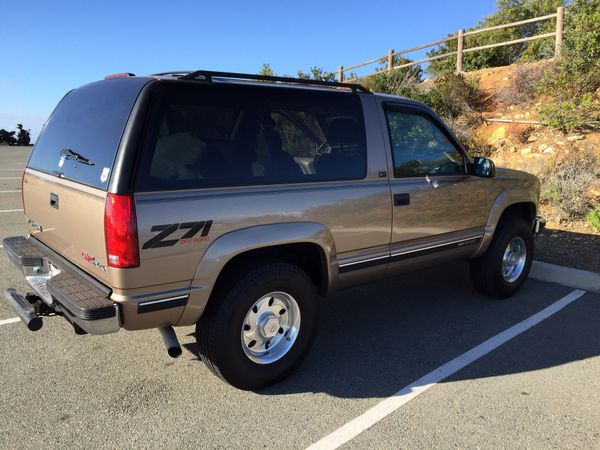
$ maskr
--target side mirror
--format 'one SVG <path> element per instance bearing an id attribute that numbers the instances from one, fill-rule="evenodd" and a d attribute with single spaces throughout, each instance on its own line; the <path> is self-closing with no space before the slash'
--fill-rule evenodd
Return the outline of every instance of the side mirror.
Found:
<path id="1" fill-rule="evenodd" d="M 473 175 L 480 177 L 487 178 L 491 178 L 495 176 L 496 170 L 494 162 L 490 159 L 483 157 L 475 157 L 473 164 Z"/>

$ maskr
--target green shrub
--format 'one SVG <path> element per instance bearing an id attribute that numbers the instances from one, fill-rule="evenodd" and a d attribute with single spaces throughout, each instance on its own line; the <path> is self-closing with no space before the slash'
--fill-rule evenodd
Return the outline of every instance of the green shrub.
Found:
<path id="1" fill-rule="evenodd" d="M 596 159 L 591 155 L 584 154 L 579 158 L 573 158 L 561 162 L 552 167 L 548 173 L 541 177 L 542 181 L 541 196 L 543 201 L 549 203 L 557 208 L 560 220 L 566 221 L 584 218 L 589 209 L 589 203 L 586 197 L 586 193 L 591 184 L 598 177 L 598 167 Z"/>
<path id="2" fill-rule="evenodd" d="M 470 114 L 479 109 L 482 103 L 482 95 L 475 83 L 468 82 L 463 75 L 445 74 L 434 78 L 430 89 L 426 91 L 427 97 L 425 102 L 441 116 L 445 118 L 456 118 L 465 114 Z"/>
<path id="3" fill-rule="evenodd" d="M 555 126 L 565 132 L 598 128 L 600 117 L 600 104 L 594 101 L 595 92 L 600 88 L 600 24 L 600 2 L 596 0 L 574 0 L 566 19 L 565 30 L 565 37 L 562 55 L 556 66 L 547 72 L 538 85 L 538 93 L 551 97 L 551 102 L 545 102 L 540 108 L 541 119 L 550 125 Z"/>
<path id="4" fill-rule="evenodd" d="M 600 232 L 600 204 L 598 204 L 595 208 L 588 213 L 586 218 L 589 225 L 597 231 Z"/>
<path id="5" fill-rule="evenodd" d="M 537 97 L 538 91 L 538 85 L 543 78 L 549 64 L 535 63 L 537 64 L 517 64 L 508 83 L 505 84 L 495 95 L 496 99 L 505 105 L 513 105 L 521 103 L 533 101 Z"/>
<path id="6" fill-rule="evenodd" d="M 559 100 L 540 105 L 540 116 L 543 121 L 549 125 L 557 128 L 566 133 L 577 131 L 591 130 L 599 128 L 600 112 L 600 106 L 593 101 L 593 97 L 591 93 L 587 93 L 580 97 L 574 97 L 569 100 Z"/>
<path id="7" fill-rule="evenodd" d="M 381 71 L 374 75 L 357 80 L 364 86 L 374 92 L 379 92 L 416 99 L 422 101 L 422 95 L 418 87 L 420 80 L 420 74 L 412 71 L 394 70 L 391 72 Z"/>

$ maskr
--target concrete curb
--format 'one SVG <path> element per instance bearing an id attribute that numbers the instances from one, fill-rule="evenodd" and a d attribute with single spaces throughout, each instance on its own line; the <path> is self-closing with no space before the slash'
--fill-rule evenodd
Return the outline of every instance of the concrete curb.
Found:
<path id="1" fill-rule="evenodd" d="M 592 292 L 600 293 L 600 273 L 593 272 L 561 266 L 540 261 L 534 260 L 532 266 L 529 277 L 541 281 L 556 283 L 574 288 Z"/>

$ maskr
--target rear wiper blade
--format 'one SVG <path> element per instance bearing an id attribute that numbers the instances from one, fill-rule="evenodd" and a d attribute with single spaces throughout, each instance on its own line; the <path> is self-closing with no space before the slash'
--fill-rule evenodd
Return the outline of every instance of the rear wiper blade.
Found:
<path id="1" fill-rule="evenodd" d="M 60 152 L 61 157 L 65 159 L 72 160 L 83 164 L 92 166 L 95 165 L 94 163 L 80 154 L 68 148 L 63 148 Z"/>

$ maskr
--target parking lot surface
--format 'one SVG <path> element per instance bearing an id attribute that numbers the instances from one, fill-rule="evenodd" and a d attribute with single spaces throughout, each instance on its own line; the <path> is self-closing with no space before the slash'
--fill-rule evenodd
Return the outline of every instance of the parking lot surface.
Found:
<path id="1" fill-rule="evenodd" d="M 326 437 L 432 371 L 571 294 L 574 288 L 530 280 L 514 298 L 495 302 L 477 294 L 469 284 L 467 263 L 447 265 L 342 292 L 324 301 L 318 337 L 310 355 L 296 373 L 278 385 L 257 393 L 237 391 L 212 376 L 197 357 L 192 327 L 176 329 L 185 351 L 177 361 L 168 358 L 158 331 L 125 332 L 104 336 L 75 336 L 71 326 L 61 318 L 44 318 L 44 328 L 32 334 L 19 322 L 5 323 L 16 315 L 5 302 L 0 300 L 0 377 L 2 384 L 0 400 L 0 448 L 79 447 L 108 448 L 304 448 Z M 549 448 L 600 448 L 600 294 L 584 293 L 573 302 L 431 387 L 343 444 L 344 448 Z M 21 207 L 20 192 L 0 193 L 0 212 L 0 230 L 1 238 L 26 233 Z M 0 191 L 20 191 L 20 174 L 29 149 L 0 148 L 0 185 Z M 0 287 L 28 291 L 20 275 L 0 249 Z"/>

